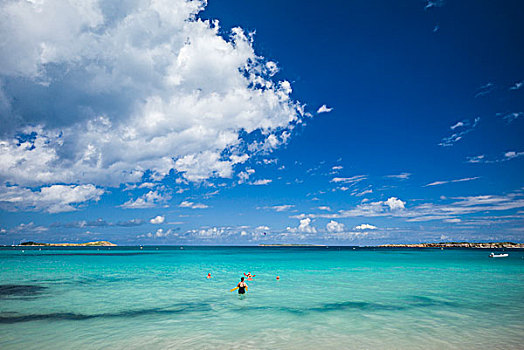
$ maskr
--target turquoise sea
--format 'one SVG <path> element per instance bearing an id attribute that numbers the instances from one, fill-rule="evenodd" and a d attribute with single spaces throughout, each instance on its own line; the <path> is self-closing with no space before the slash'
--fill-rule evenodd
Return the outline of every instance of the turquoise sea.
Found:
<path id="1" fill-rule="evenodd" d="M 524 251 L 508 251 L 510 258 L 488 259 L 490 251 L 477 249 L 384 249 L 337 247 L 151 247 L 72 248 L 0 247 L 0 349 L 374 349 L 522 349 L 524 345 Z M 245 297 L 229 292 L 247 271 L 256 275 Z M 213 278 L 205 279 L 208 272 Z"/>

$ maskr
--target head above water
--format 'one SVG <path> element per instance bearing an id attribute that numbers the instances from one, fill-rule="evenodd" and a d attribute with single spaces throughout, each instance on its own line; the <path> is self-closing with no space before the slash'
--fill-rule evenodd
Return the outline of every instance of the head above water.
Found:
<path id="1" fill-rule="evenodd" d="M 244 277 L 241 277 L 241 282 L 245 281 L 244 280 Z"/>

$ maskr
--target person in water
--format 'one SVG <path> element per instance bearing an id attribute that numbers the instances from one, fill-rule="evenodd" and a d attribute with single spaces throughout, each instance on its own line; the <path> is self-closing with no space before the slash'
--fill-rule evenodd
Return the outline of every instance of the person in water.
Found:
<path id="1" fill-rule="evenodd" d="M 248 286 L 244 281 L 244 277 L 241 277 L 241 279 L 239 283 L 238 283 L 236 288 L 232 289 L 231 292 L 237 289 L 238 289 L 238 294 L 245 294 L 248 288 Z"/>
<path id="2" fill-rule="evenodd" d="M 211 273 L 208 273 L 207 278 L 208 279 L 212 278 Z"/>
<path id="3" fill-rule="evenodd" d="M 248 274 L 245 274 L 244 272 L 244 276 L 246 276 L 248 281 L 253 281 L 253 278 L 257 275 L 251 275 L 251 274 L 249 271 Z"/>

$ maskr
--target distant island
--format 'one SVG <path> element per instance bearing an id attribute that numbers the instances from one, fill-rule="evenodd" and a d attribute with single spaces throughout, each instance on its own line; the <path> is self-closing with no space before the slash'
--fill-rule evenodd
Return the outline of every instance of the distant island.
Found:
<path id="1" fill-rule="evenodd" d="M 106 241 L 98 241 L 82 243 L 42 243 L 30 241 L 26 242 L 20 243 L 20 246 L 116 246 L 116 244 Z"/>
<path id="2" fill-rule="evenodd" d="M 259 246 L 272 247 L 325 247 L 325 245 L 307 244 L 259 244 Z"/>
<path id="3" fill-rule="evenodd" d="M 406 244 L 391 244 L 381 245 L 377 247 L 405 248 L 483 248 L 487 249 L 502 248 L 524 248 L 524 243 L 502 242 L 476 243 L 468 242 L 443 242 L 439 243 L 428 243 Z"/>

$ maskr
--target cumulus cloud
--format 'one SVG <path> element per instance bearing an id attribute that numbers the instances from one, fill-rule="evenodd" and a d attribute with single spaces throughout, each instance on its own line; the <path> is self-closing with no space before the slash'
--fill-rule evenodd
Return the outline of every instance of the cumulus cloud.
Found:
<path id="1" fill-rule="evenodd" d="M 524 86 L 524 81 L 520 81 L 518 82 L 517 82 L 508 89 L 512 90 L 518 90 Z"/>
<path id="2" fill-rule="evenodd" d="M 208 208 L 208 206 L 204 204 L 200 203 L 196 203 L 189 201 L 182 201 L 179 205 L 179 207 L 184 208 L 199 209 L 203 209 Z"/>
<path id="3" fill-rule="evenodd" d="M 336 213 L 302 214 L 294 217 L 299 219 L 312 218 L 321 218 L 334 219 L 356 217 L 393 217 L 402 218 L 409 222 L 422 222 L 436 220 L 454 220 L 446 222 L 460 222 L 454 219 L 461 219 L 461 223 L 473 222 L 473 219 L 465 221 L 458 216 L 474 214 L 474 219 L 478 221 L 483 219 L 483 223 L 475 222 L 473 224 L 486 224 L 490 221 L 482 217 L 484 214 L 496 211 L 504 211 L 524 208 L 524 194 L 520 191 L 504 195 L 484 195 L 450 198 L 442 197 L 441 200 L 448 202 L 440 204 L 432 203 L 423 203 L 407 208 L 405 202 L 395 197 L 390 197 L 387 201 L 367 202 L 360 204 L 353 208 L 344 210 L 340 210 Z M 520 219 L 523 211 L 521 209 L 516 216 L 509 216 L 513 219 Z"/>
<path id="4" fill-rule="evenodd" d="M 270 179 L 260 179 L 255 181 L 251 184 L 254 185 L 258 185 L 256 186 L 262 185 L 266 185 L 272 182 L 272 180 Z"/>
<path id="5" fill-rule="evenodd" d="M 150 218 L 150 223 L 153 224 L 161 224 L 165 221 L 165 217 L 160 215 L 155 217 L 151 219 Z"/>
<path id="6" fill-rule="evenodd" d="M 0 190 L 0 207 L 7 210 L 38 211 L 45 211 L 49 213 L 55 213 L 73 211 L 77 210 L 78 205 L 90 201 L 98 201 L 105 190 L 98 188 L 91 184 L 87 185 L 54 185 L 40 188 L 39 190 L 34 190 L 17 186 L 3 186 Z"/>
<path id="7" fill-rule="evenodd" d="M 291 227 L 287 227 L 287 230 L 290 232 L 313 233 L 316 233 L 317 231 L 315 227 L 311 225 L 311 221 L 313 221 L 309 218 L 304 218 L 306 219 L 301 219 L 298 227 L 294 228 Z"/>
<path id="8" fill-rule="evenodd" d="M 377 229 L 377 227 L 373 225 L 367 224 L 362 224 L 357 226 L 353 229 L 360 230 L 373 230 Z"/>
<path id="9" fill-rule="evenodd" d="M 323 113 L 327 113 L 332 111 L 334 109 L 327 107 L 325 104 L 323 105 L 319 108 L 318 107 L 317 114 Z"/>
<path id="10" fill-rule="evenodd" d="M 271 79 L 279 69 L 274 62 L 269 62 L 254 52 L 252 35 L 234 27 L 228 36 L 220 35 L 218 21 L 204 21 L 196 17 L 206 6 L 206 1 L 165 0 L 115 3 L 108 1 L 28 1 L 14 0 L 0 3 L 0 105 L 2 110 L 0 114 L 0 181 L 27 186 L 67 183 L 117 186 L 122 183 L 137 183 L 148 173 L 157 181 L 173 170 L 182 174 L 187 180 L 197 182 L 213 177 L 232 177 L 235 165 L 245 162 L 253 153 L 271 151 L 287 141 L 304 109 L 289 97 L 292 91 L 290 83 Z"/>
<path id="11" fill-rule="evenodd" d="M 383 203 L 388 206 L 392 211 L 396 210 L 400 210 L 405 208 L 405 202 L 395 197 L 391 197 L 386 201 Z"/>
<path id="12" fill-rule="evenodd" d="M 78 228 L 97 227 L 134 227 L 142 225 L 144 222 L 139 219 L 134 219 L 123 221 L 113 222 L 109 222 L 101 218 L 91 221 L 84 220 L 68 222 L 64 223 L 56 222 L 50 225 L 50 227 Z"/>
<path id="13" fill-rule="evenodd" d="M 250 168 L 246 168 L 245 171 L 242 171 L 238 173 L 238 179 L 239 177 L 238 183 L 240 184 L 244 183 L 248 180 L 251 175 L 255 173 L 255 170 Z"/>
<path id="14" fill-rule="evenodd" d="M 326 227 L 327 231 L 331 233 L 334 232 L 343 232 L 344 230 L 344 224 L 331 220 L 331 221 L 327 223 Z"/>
<path id="15" fill-rule="evenodd" d="M 176 232 L 175 231 L 171 229 L 165 230 L 161 228 L 160 228 L 154 233 L 150 232 L 146 234 L 142 234 L 137 236 L 137 238 L 155 238 L 153 239 L 161 238 L 165 238 L 174 234 Z"/>
<path id="16" fill-rule="evenodd" d="M 203 239 L 207 239 L 218 238 L 225 234 L 229 234 L 229 233 L 225 228 L 219 227 L 210 227 L 212 228 L 197 229 L 188 231 L 192 237 L 197 238 Z"/>
<path id="17" fill-rule="evenodd" d="M 159 205 L 164 204 L 172 197 L 167 194 L 163 194 L 158 191 L 149 191 L 149 192 L 141 196 L 134 200 L 131 199 L 120 206 L 123 208 L 132 209 L 152 208 Z"/>

